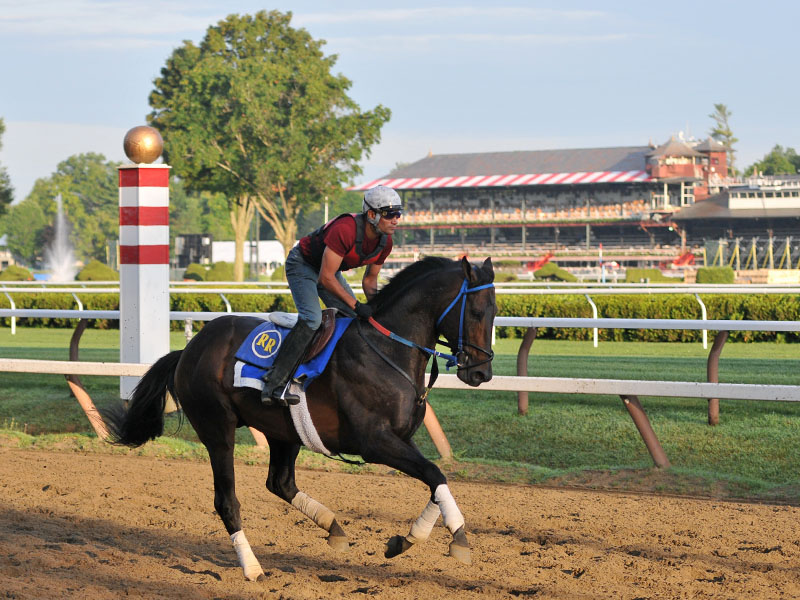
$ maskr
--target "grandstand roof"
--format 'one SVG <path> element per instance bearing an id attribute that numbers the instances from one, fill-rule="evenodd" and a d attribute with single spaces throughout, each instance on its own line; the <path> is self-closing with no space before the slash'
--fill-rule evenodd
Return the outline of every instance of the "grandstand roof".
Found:
<path id="1" fill-rule="evenodd" d="M 721 142 L 720 142 L 710 137 L 694 147 L 694 149 L 701 152 L 718 152 L 727 151 L 727 147 Z"/>
<path id="2" fill-rule="evenodd" d="M 384 177 L 350 188 L 356 190 L 368 189 L 377 185 L 384 185 L 397 189 L 414 189 L 472 187 L 493 187 L 550 184 L 574 184 L 649 181 L 645 170 L 646 156 L 652 149 L 648 146 L 628 147 L 475 153 L 431 155 L 409 165 L 396 169 Z"/>
<path id="3" fill-rule="evenodd" d="M 729 194 L 725 191 L 704 200 L 683 208 L 670 216 L 673 221 L 688 221 L 706 219 L 743 219 L 766 218 L 785 218 L 800 217 L 800 208 L 795 207 L 775 208 L 748 208 L 730 209 L 729 204 Z"/>
<path id="4" fill-rule="evenodd" d="M 700 157 L 703 155 L 684 142 L 676 139 L 673 136 L 669 141 L 648 152 L 647 155 L 656 157 L 660 156 L 671 157 Z"/>

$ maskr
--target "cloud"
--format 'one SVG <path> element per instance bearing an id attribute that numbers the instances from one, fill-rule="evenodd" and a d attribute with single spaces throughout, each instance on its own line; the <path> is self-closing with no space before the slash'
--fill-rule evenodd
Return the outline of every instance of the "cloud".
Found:
<path id="1" fill-rule="evenodd" d="M 187 2 L 171 2 L 119 0 L 112 2 L 99 2 L 91 0 L 55 0 L 20 3 L 16 1 L 0 0 L 0 33 L 9 34 L 42 35 L 77 39 L 85 35 L 114 36 L 118 35 L 151 37 L 182 32 L 204 31 L 214 17 L 200 13 L 194 4 Z"/>
<path id="2" fill-rule="evenodd" d="M 399 46 L 411 50 L 423 50 L 425 46 L 436 44 L 451 43 L 474 45 L 510 45 L 533 46 L 556 45 L 599 44 L 620 42 L 636 38 L 636 34 L 537 34 L 533 33 L 523 34 L 493 33 L 451 33 L 447 32 L 416 35 L 385 35 L 350 37 L 335 37 L 326 39 L 331 46 L 346 47 L 364 47 L 374 51 L 385 48 L 395 54 Z"/>
<path id="3" fill-rule="evenodd" d="M 176 37 L 198 37 L 212 24 L 237 10 L 237 1 L 228 9 L 220 9 L 217 5 L 194 2 L 165 2 L 157 0 L 116 0 L 112 2 L 92 0 L 47 0 L 21 4 L 16 0 L 0 0 L 0 34 L 48 37 L 49 44 L 82 48 L 112 48 L 122 49 L 174 45 Z M 448 32 L 427 35 L 403 34 L 389 36 L 375 36 L 371 38 L 405 45 L 449 41 L 475 43 L 498 42 L 524 44 L 591 42 L 613 41 L 619 37 L 612 34 L 592 36 L 561 34 L 511 34 L 510 29 L 524 23 L 526 28 L 535 23 L 552 25 L 562 23 L 568 26 L 577 21 L 593 21 L 607 17 L 606 13 L 593 10 L 557 10 L 522 7 L 504 7 L 442 6 L 436 7 L 326 12 L 302 12 L 294 14 L 293 23 L 298 26 L 315 25 L 326 26 L 387 23 L 401 27 L 416 24 Z M 453 34 L 454 24 L 456 29 L 463 32 L 472 25 L 501 27 L 497 34 Z M 351 45 L 365 38 L 335 38 Z"/>
<path id="4" fill-rule="evenodd" d="M 294 16 L 297 23 L 303 25 L 313 24 L 356 23 L 371 23 L 386 22 L 394 24 L 412 21 L 430 23 L 438 21 L 442 24 L 449 24 L 466 19 L 478 19 L 482 21 L 521 20 L 541 22 L 587 20 L 604 17 L 605 13 L 599 11 L 577 10 L 558 10 L 524 7 L 495 7 L 489 8 L 469 6 L 450 6 L 445 7 L 407 8 L 349 11 L 351 12 L 338 11 L 333 13 L 301 13 Z"/>

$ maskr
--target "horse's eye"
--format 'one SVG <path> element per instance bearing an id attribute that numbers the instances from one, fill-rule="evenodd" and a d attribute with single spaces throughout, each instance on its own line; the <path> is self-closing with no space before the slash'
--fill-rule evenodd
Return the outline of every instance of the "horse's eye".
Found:
<path id="1" fill-rule="evenodd" d="M 471 309 L 471 314 L 474 318 L 479 320 L 482 319 L 485 314 L 485 310 L 481 310 Z"/>

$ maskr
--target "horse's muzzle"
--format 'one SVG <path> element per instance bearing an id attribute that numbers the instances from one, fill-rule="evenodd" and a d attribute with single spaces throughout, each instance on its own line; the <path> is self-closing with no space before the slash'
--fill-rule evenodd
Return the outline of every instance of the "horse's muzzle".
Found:
<path id="1" fill-rule="evenodd" d="M 492 368 L 491 363 L 494 357 L 494 353 L 491 349 L 487 350 L 473 344 L 466 343 L 464 346 L 468 346 L 486 355 L 484 359 L 475 361 L 472 365 L 472 358 L 469 353 L 463 351 L 457 352 L 458 362 L 458 370 L 457 375 L 460 380 L 469 385 L 475 387 L 492 379 Z"/>
<path id="2" fill-rule="evenodd" d="M 491 368 L 476 368 L 471 370 L 467 370 L 466 374 L 465 383 L 471 386 L 476 387 L 487 381 L 491 380 L 492 376 Z"/>

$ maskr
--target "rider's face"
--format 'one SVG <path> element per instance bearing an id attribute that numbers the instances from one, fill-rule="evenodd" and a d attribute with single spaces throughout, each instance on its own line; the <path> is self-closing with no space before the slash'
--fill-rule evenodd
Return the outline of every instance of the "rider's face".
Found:
<path id="1" fill-rule="evenodd" d="M 387 235 L 393 235 L 399 223 L 401 216 L 399 213 L 394 213 L 391 218 L 389 218 L 382 216 L 381 217 L 377 227 L 380 232 Z"/>

